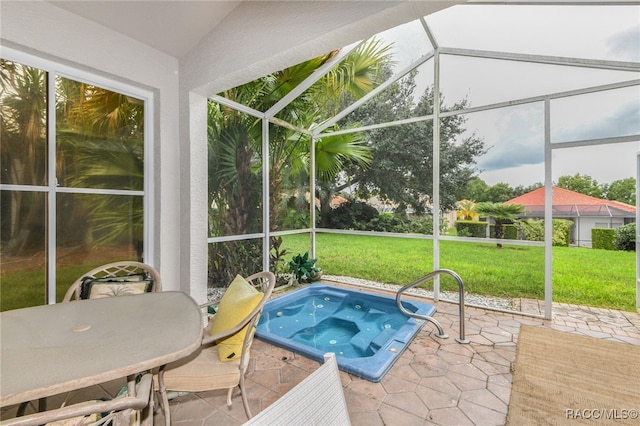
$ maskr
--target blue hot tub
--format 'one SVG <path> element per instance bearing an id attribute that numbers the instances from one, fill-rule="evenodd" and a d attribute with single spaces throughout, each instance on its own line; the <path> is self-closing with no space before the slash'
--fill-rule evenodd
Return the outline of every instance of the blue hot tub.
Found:
<path id="1" fill-rule="evenodd" d="M 315 283 L 272 300 L 266 304 L 256 331 L 256 337 L 268 342 L 322 362 L 324 353 L 335 352 L 341 370 L 377 383 L 390 368 L 422 327 L 425 322 L 408 317 L 401 313 L 392 297 Z M 431 316 L 436 312 L 433 304 L 411 301 L 403 301 L 403 306 L 410 312 Z"/>

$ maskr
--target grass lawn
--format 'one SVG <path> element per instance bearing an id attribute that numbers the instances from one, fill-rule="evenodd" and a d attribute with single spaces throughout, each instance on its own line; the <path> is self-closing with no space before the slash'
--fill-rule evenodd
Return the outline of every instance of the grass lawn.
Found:
<path id="1" fill-rule="evenodd" d="M 427 240 L 319 233 L 316 237 L 318 265 L 328 275 L 342 275 L 401 285 L 407 284 L 433 271 L 433 241 Z M 461 276 L 469 293 L 485 295 L 544 299 L 544 247 L 514 246 L 506 245 L 501 250 L 491 243 L 468 243 L 452 241 L 440 241 L 440 267 L 453 270 Z M 631 311 L 635 311 L 635 252 L 621 252 L 572 247 L 553 247 L 553 301 Z M 295 254 L 308 250 L 309 238 L 307 234 L 283 236 L 283 246 L 290 250 L 287 260 Z M 448 276 L 441 276 L 441 290 L 458 290 L 455 280 Z M 426 282 L 424 287 L 431 288 L 431 282 Z"/>
<path id="2" fill-rule="evenodd" d="M 24 307 L 41 305 L 46 304 L 47 297 L 45 287 L 46 277 L 44 271 L 24 271 L 22 272 L 16 272 L 4 275 L 0 280 L 0 310 L 2 311 Z M 96 264 L 87 264 L 75 266 L 67 266 L 61 267 L 57 270 L 56 279 L 56 301 L 60 302 L 68 289 L 74 281 L 88 271 L 96 267 L 110 262 L 107 261 Z"/>
<path id="3" fill-rule="evenodd" d="M 318 265 L 329 275 L 341 275 L 401 285 L 407 284 L 433 271 L 433 242 L 428 240 L 320 233 L 316 236 Z M 468 243 L 452 241 L 440 241 L 440 267 L 453 270 L 461 276 L 469 293 L 505 297 L 544 299 L 544 248 L 506 245 L 501 250 L 491 243 Z M 564 247 L 553 247 L 553 301 L 631 311 L 635 311 L 635 252 L 624 252 Z M 44 292 L 45 273 L 40 272 L 18 272 L 5 275 L 0 279 L 0 309 L 5 310 L 26 306 L 44 304 L 46 299 Z M 62 266 L 57 273 L 57 301 L 61 300 L 69 285 L 82 274 L 98 265 Z M 309 234 L 283 235 L 283 248 L 288 248 L 287 261 L 296 254 L 308 251 Z M 444 274 L 441 278 L 441 289 L 457 291 L 457 284 L 452 277 Z M 426 282 L 424 288 L 431 288 L 433 282 Z"/>

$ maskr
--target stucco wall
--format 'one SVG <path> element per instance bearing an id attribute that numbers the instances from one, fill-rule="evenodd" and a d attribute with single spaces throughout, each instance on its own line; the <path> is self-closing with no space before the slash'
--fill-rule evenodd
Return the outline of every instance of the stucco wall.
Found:
<path id="1" fill-rule="evenodd" d="M 586 247 L 591 247 L 592 243 L 592 239 L 591 232 L 593 228 L 610 228 L 614 229 L 623 225 L 624 225 L 624 218 L 598 217 L 580 217 L 575 219 L 575 233 L 577 236 L 575 244 Z M 601 226 L 601 224 L 607 224 L 607 226 Z"/>

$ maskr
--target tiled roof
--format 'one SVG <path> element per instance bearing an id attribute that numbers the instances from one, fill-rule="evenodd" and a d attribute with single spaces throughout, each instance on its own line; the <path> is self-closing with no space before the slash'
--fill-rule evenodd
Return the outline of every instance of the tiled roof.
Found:
<path id="1" fill-rule="evenodd" d="M 555 211 L 560 207 L 569 207 L 580 210 L 600 211 L 613 209 L 619 211 L 635 215 L 636 207 L 625 203 L 597 198 L 555 186 L 552 186 L 552 204 Z M 544 205 L 545 191 L 545 187 L 540 188 L 505 202 L 505 204 L 519 204 L 524 205 L 530 211 L 540 211 Z M 603 214 L 595 214 L 599 216 Z"/>

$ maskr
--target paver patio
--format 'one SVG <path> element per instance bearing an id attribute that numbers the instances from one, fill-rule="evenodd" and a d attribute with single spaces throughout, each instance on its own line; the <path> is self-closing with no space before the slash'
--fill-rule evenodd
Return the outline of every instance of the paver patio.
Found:
<path id="1" fill-rule="evenodd" d="M 428 323 L 379 384 L 373 383 L 343 372 L 341 376 L 352 425 L 501 425 L 505 423 L 511 388 L 511 372 L 520 325 L 525 324 L 540 326 L 633 344 L 640 345 L 640 314 L 565 304 L 554 304 L 554 317 L 552 321 L 470 307 L 466 308 L 466 338 L 472 342 L 464 346 L 455 341 L 459 330 L 458 305 L 438 301 L 436 318 L 451 338 L 442 340 L 434 336 L 434 328 Z M 252 350 L 253 358 L 247 375 L 250 404 L 254 413 L 262 410 L 317 368 L 320 364 L 287 350 L 256 340 Z M 171 402 L 172 420 L 175 425 L 238 425 L 247 420 L 239 396 L 235 395 L 233 407 L 227 408 L 223 390 L 178 397 Z M 531 308 L 540 306 L 534 301 Z"/>
<path id="2" fill-rule="evenodd" d="M 555 303 L 553 309 L 554 317 L 551 321 L 515 314 L 506 313 L 471 307 L 466 308 L 466 338 L 472 343 L 464 345 L 455 342 L 459 329 L 458 308 L 456 304 L 438 302 L 436 318 L 449 335 L 450 339 L 440 339 L 434 336 L 434 327 L 427 323 L 380 383 L 374 383 L 340 372 L 351 419 L 353 425 L 500 425 L 505 424 L 511 388 L 511 369 L 513 364 L 520 325 L 525 324 L 551 328 L 640 346 L 640 315 L 635 313 Z M 285 349 L 276 347 L 256 339 L 252 351 L 253 356 L 247 374 L 247 385 L 250 405 L 254 414 L 268 406 L 318 367 L 319 363 Z M 213 391 L 177 397 L 170 402 L 173 425 L 241 425 L 246 418 L 238 392 L 234 395 L 233 407 L 226 407 L 226 391 Z M 122 384 L 112 383 L 73 397 L 79 399 L 96 396 L 103 392 L 114 393 Z M 529 302 L 530 309 L 540 309 L 539 302 Z M 11 415 L 11 409 L 3 411 L 3 418 Z M 160 412 L 155 420 L 163 421 Z"/>

